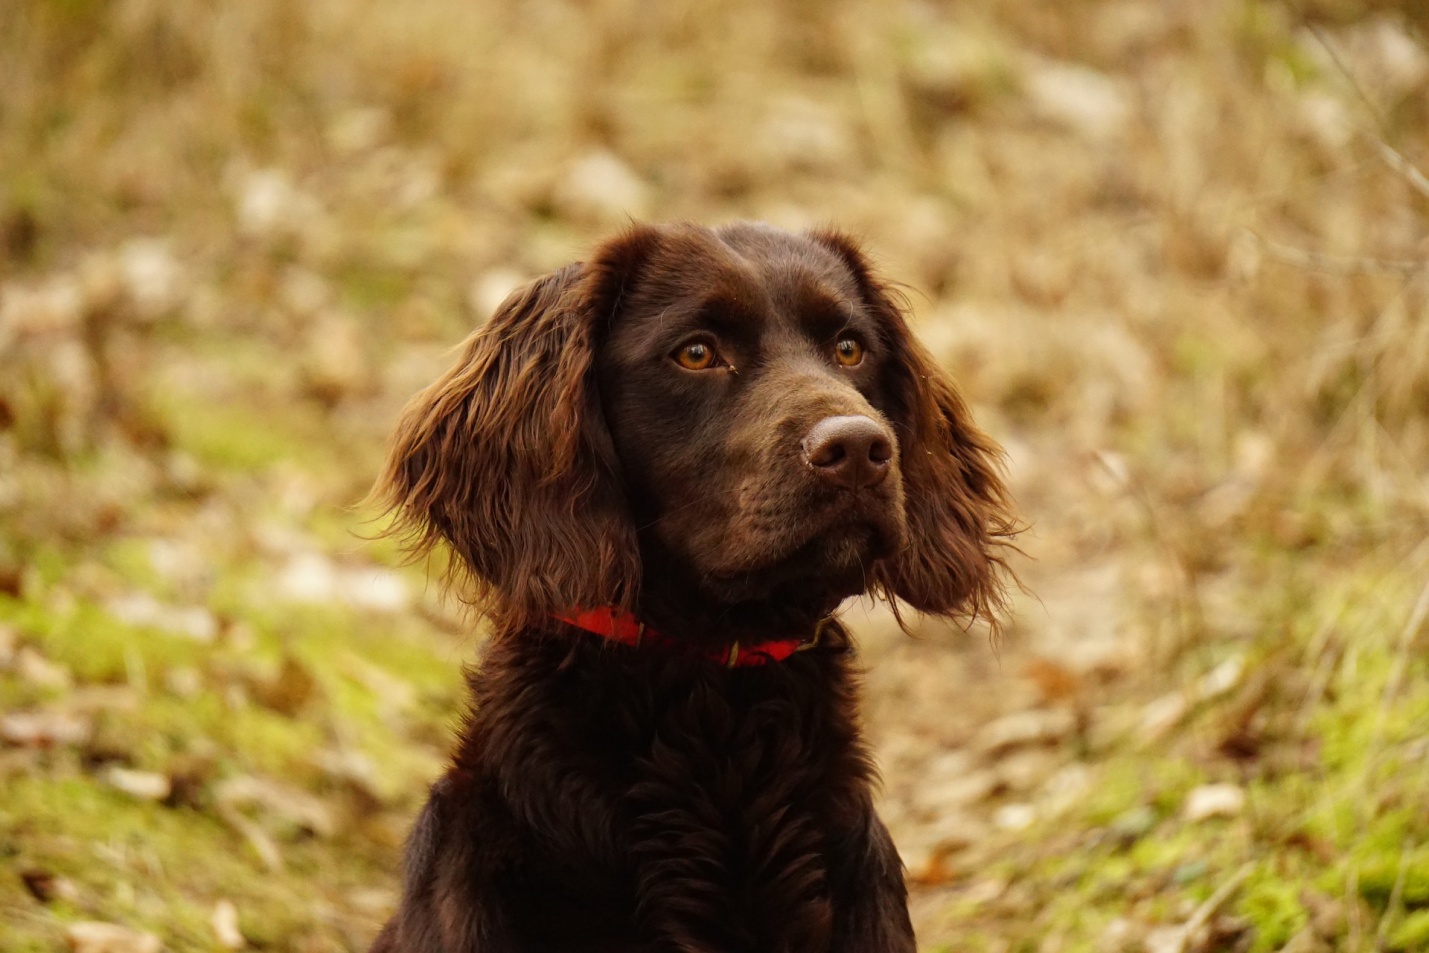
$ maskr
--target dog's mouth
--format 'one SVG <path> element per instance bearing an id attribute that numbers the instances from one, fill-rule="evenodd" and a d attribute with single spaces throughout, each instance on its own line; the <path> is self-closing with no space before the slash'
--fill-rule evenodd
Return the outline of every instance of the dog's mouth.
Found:
<path id="1" fill-rule="evenodd" d="M 713 588 L 745 599 L 793 587 L 841 598 L 866 592 L 872 580 L 872 569 L 877 562 L 895 554 L 904 544 L 905 531 L 900 509 L 884 498 L 843 495 L 787 527 L 784 533 L 748 541 L 736 555 L 737 563 L 713 568 L 705 576 Z"/>

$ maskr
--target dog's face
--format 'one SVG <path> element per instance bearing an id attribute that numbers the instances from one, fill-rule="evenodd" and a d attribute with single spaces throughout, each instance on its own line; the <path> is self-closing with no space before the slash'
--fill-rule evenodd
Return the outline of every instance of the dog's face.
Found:
<path id="1" fill-rule="evenodd" d="M 567 267 L 515 293 L 468 342 L 459 364 L 408 406 L 386 475 L 376 488 L 423 550 L 444 539 L 505 618 L 515 622 L 602 604 L 637 609 L 654 588 L 675 588 L 703 604 L 797 603 L 823 612 L 848 595 L 871 591 L 900 597 L 920 610 L 953 616 L 984 612 L 1001 604 L 1001 563 L 996 549 L 1012 529 L 992 443 L 975 428 L 953 384 L 910 335 L 902 314 L 853 242 L 835 233 L 794 234 L 742 223 L 716 230 L 690 226 L 639 227 L 605 244 L 589 262 Z"/>
<path id="2" fill-rule="evenodd" d="M 711 597 L 731 602 L 775 598 L 826 603 L 863 591 L 872 584 L 871 568 L 904 547 L 907 533 L 889 365 L 896 358 L 878 316 L 863 299 L 855 276 L 837 252 L 813 239 L 745 225 L 715 233 L 691 230 L 668 236 L 628 286 L 597 352 L 597 378 L 604 417 L 620 464 L 631 512 L 640 530 L 647 563 L 671 561 Z"/>

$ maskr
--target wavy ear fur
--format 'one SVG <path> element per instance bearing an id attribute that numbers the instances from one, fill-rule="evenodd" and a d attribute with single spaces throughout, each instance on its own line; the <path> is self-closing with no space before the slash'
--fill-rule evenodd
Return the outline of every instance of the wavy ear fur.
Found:
<path id="1" fill-rule="evenodd" d="M 1003 555 L 1020 529 L 1001 475 L 1003 453 L 996 443 L 973 423 L 968 406 L 950 377 L 910 332 L 898 293 L 875 275 L 857 244 L 848 235 L 822 230 L 810 236 L 837 254 L 851 270 L 869 309 L 883 325 L 898 358 L 890 363 L 890 390 L 897 402 L 895 417 L 905 489 L 908 544 L 902 552 L 882 562 L 876 570 L 877 586 L 886 597 L 897 596 L 919 611 L 965 620 L 981 616 L 996 630 L 1006 610 L 1007 582 L 1015 581 Z"/>
<path id="2" fill-rule="evenodd" d="M 445 541 L 455 555 L 449 574 L 473 583 L 488 612 L 505 623 L 518 624 L 585 605 L 633 605 L 640 574 L 638 551 L 620 482 L 617 461 L 600 408 L 593 365 L 597 338 L 617 305 L 621 284 L 649 235 L 634 231 L 607 244 L 591 263 L 570 265 L 511 293 L 488 323 L 468 337 L 456 366 L 410 401 L 399 423 L 387 466 L 369 496 L 395 516 L 390 534 L 407 537 L 414 555 L 423 556 Z"/>

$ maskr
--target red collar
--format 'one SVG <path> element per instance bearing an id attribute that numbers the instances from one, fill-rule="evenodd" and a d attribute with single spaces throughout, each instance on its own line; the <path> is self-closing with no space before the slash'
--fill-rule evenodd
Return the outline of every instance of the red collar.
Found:
<path id="1" fill-rule="evenodd" d="M 680 645 L 679 641 L 644 625 L 632 613 L 612 607 L 603 607 L 569 614 L 556 614 L 554 618 L 621 644 L 639 648 L 645 645 Z M 796 653 L 817 647 L 829 619 L 819 621 L 812 635 L 806 638 L 744 644 L 736 640 L 717 652 L 700 652 L 702 657 L 715 661 L 729 668 L 755 666 L 784 661 Z"/>

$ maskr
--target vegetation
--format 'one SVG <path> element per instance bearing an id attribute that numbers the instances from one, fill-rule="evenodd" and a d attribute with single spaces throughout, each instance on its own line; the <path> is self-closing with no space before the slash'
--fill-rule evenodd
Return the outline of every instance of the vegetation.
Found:
<path id="1" fill-rule="evenodd" d="M 961 380 L 981 422 L 1009 447 L 1010 477 L 1028 522 L 1018 612 L 1001 642 L 927 624 L 910 640 L 879 610 L 851 606 L 868 658 L 869 729 L 886 770 L 883 809 L 908 864 L 920 940 L 928 951 L 1429 950 L 1429 54 L 1429 18 L 1416 0 L 898 2 L 563 3 L 11 0 L 0 6 L 0 948 L 362 950 L 394 904 L 399 844 L 443 758 L 481 633 L 356 512 L 400 407 L 512 285 L 571 260 L 632 216 L 843 225 L 909 288 L 918 331 Z M 100 942 L 92 920 L 124 928 Z"/>

